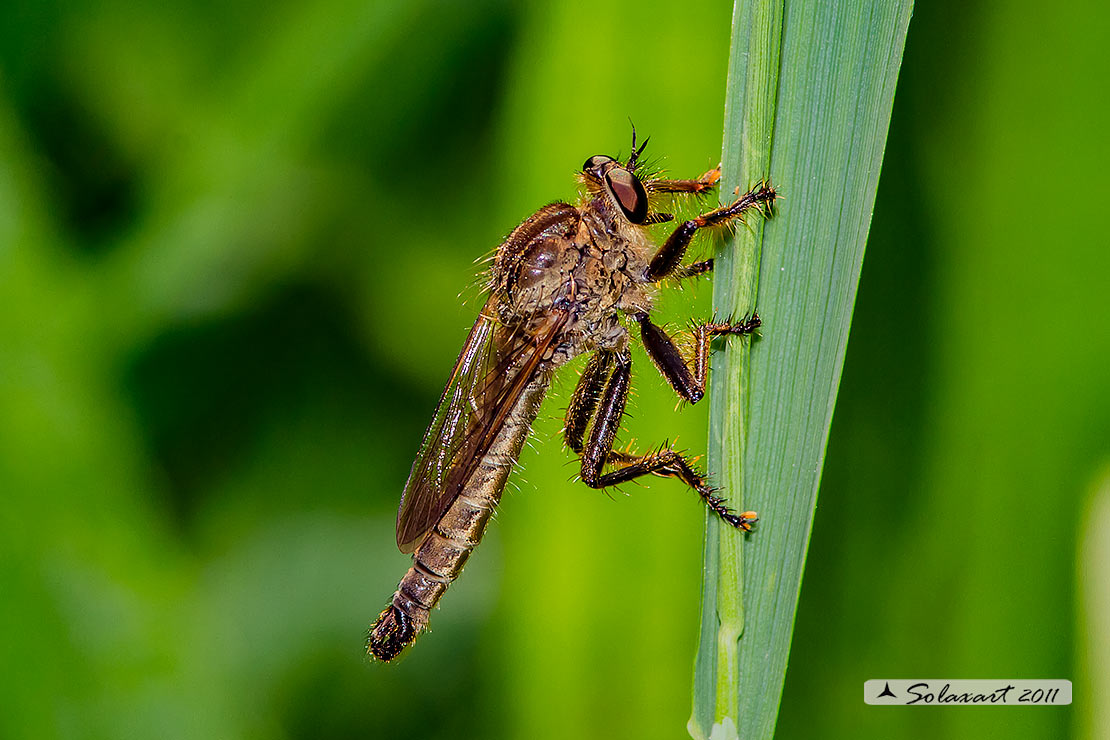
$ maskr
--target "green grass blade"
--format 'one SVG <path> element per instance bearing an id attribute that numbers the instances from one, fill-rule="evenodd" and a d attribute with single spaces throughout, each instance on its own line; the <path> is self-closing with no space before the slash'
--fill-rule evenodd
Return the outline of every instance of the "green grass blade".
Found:
<path id="1" fill-rule="evenodd" d="M 739 229 L 719 256 L 713 303 L 719 315 L 739 315 L 757 307 L 764 321 L 763 339 L 750 349 L 740 341 L 714 355 L 711 394 L 709 460 L 711 471 L 735 508 L 756 508 L 761 514 L 760 531 L 746 539 L 707 519 L 702 620 L 694 683 L 694 706 L 689 728 L 694 738 L 770 738 L 774 732 L 822 463 L 837 390 L 912 4 L 857 1 L 821 6 L 777 0 L 738 0 L 734 12 L 723 156 L 723 194 L 770 176 L 785 197 L 774 222 Z"/>
<path id="2" fill-rule="evenodd" d="M 769 172 L 778 79 L 783 10 L 783 0 L 755 3 L 736 3 L 733 19 L 733 49 L 729 69 L 729 95 L 726 101 L 726 131 L 740 131 L 744 138 L 725 136 L 722 160 L 725 175 L 721 185 L 721 193 L 731 193 L 737 186 L 745 190 Z M 698 664 L 695 676 L 695 708 L 690 731 L 696 735 L 705 731 L 696 729 L 697 719 L 711 717 L 713 725 L 721 724 L 727 734 L 736 730 L 728 718 L 738 717 L 738 672 L 736 644 L 743 631 L 744 619 L 741 599 L 743 538 L 731 532 L 722 532 L 720 520 L 713 516 L 707 520 L 706 557 L 716 564 L 715 577 L 707 570 L 703 588 L 703 605 L 716 604 L 716 609 L 703 608 Z M 746 413 L 729 413 L 732 402 L 743 408 L 748 400 L 743 381 L 749 360 L 750 342 L 733 340 L 727 350 L 715 354 L 710 390 L 709 468 L 716 473 L 715 483 L 727 492 L 734 510 L 743 511 L 743 466 L 724 464 L 730 459 L 739 463 L 744 446 Z M 755 308 L 763 224 L 757 217 L 748 229 L 738 229 L 729 245 L 715 260 L 714 314 L 719 317 L 737 317 L 751 313 Z M 748 50 L 745 54 L 734 53 L 737 48 Z"/>

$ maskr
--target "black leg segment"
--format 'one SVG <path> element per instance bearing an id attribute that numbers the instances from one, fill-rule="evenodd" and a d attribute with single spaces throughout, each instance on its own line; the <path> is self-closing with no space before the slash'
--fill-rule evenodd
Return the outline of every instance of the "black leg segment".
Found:
<path id="1" fill-rule="evenodd" d="M 752 334 L 760 325 L 760 318 L 756 314 L 737 322 L 707 322 L 694 327 L 695 350 L 692 370 L 670 337 L 659 327 L 653 324 L 645 313 L 635 316 L 640 325 L 642 339 L 647 353 L 661 373 L 677 394 L 687 401 L 695 403 L 704 397 L 708 368 L 708 355 L 712 337 L 719 336 Z"/>
<path id="2" fill-rule="evenodd" d="M 578 455 L 582 452 L 584 435 L 590 420 L 593 416 L 611 371 L 614 359 L 613 353 L 599 350 L 592 355 L 576 386 L 566 413 L 563 433 L 566 444 Z"/>

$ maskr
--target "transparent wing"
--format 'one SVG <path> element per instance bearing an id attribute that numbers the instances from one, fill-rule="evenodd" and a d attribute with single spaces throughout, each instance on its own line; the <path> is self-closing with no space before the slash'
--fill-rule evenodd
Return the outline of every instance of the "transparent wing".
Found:
<path id="1" fill-rule="evenodd" d="M 529 336 L 501 325 L 493 317 L 496 311 L 495 299 L 491 297 L 483 309 L 464 345 L 422 443 L 402 495 L 397 522 L 397 543 L 402 552 L 412 552 L 424 536 L 439 520 L 459 494 L 502 427 L 507 416 L 536 371 L 544 354 L 554 341 L 565 323 L 566 315 L 558 312 L 535 334 Z"/>

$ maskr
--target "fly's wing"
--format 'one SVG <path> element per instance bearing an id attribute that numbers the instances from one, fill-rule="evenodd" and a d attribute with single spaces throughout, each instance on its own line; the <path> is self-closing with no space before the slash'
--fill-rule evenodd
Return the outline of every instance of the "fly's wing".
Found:
<path id="1" fill-rule="evenodd" d="M 412 552 L 424 536 L 438 521 L 456 498 L 501 429 L 506 418 L 531 380 L 548 348 L 552 345 L 566 321 L 566 314 L 557 311 L 538 333 L 529 337 L 500 325 L 494 318 L 496 298 L 491 298 L 484 307 L 462 350 L 420 447 L 402 496 L 397 523 L 397 544 L 402 552 Z"/>

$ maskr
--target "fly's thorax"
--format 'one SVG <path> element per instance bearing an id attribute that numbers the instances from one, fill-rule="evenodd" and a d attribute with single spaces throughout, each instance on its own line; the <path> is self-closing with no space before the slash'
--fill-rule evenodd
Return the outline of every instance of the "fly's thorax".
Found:
<path id="1" fill-rule="evenodd" d="M 651 291 L 643 289 L 647 266 L 655 248 L 643 226 L 631 223 L 604 198 L 586 196 L 576 207 L 565 204 L 551 204 L 526 220 L 501 247 L 495 260 L 491 286 L 500 299 L 501 321 L 510 324 L 518 323 L 522 318 L 551 311 L 558 304 L 573 304 L 578 315 L 612 311 L 639 312 L 651 310 Z"/>
<path id="2" fill-rule="evenodd" d="M 517 316 L 528 316 L 551 311 L 559 300 L 565 300 L 570 292 L 573 274 L 578 269 L 582 256 L 579 246 L 573 239 L 560 235 L 545 235 L 528 244 L 515 268 L 515 273 L 507 282 L 507 303 Z"/>
<path id="3" fill-rule="evenodd" d="M 645 313 L 651 311 L 655 288 L 643 278 L 654 247 L 643 229 L 607 212 L 581 207 L 581 216 L 573 232 L 562 234 L 547 233 L 535 239 L 522 251 L 505 300 L 502 319 L 505 323 L 522 327 L 527 335 L 531 323 L 539 321 L 557 305 L 572 312 L 563 343 L 559 343 L 553 365 L 557 366 L 583 352 L 599 349 L 618 350 L 627 346 L 628 339 L 622 316 L 631 313 Z"/>
<path id="4" fill-rule="evenodd" d="M 509 240 L 498 255 L 492 282 L 497 297 L 498 317 L 504 328 L 531 336 L 548 321 L 553 311 L 570 311 L 571 317 L 560 341 L 548 350 L 555 356 L 543 358 L 548 369 L 557 367 L 580 353 L 597 349 L 618 350 L 627 346 L 628 335 L 623 316 L 650 312 L 656 288 L 644 279 L 648 263 L 656 248 L 643 227 L 629 222 L 605 201 L 595 199 L 580 202 L 572 218 L 566 218 L 529 234 L 527 238 Z M 541 224 L 540 213 L 525 222 Z"/>
<path id="5" fill-rule="evenodd" d="M 650 312 L 655 289 L 644 279 L 648 263 L 655 249 L 643 227 L 631 224 L 619 216 L 614 216 L 604 211 L 585 209 L 577 236 L 583 256 L 575 274 L 578 298 L 597 314 Z"/>

